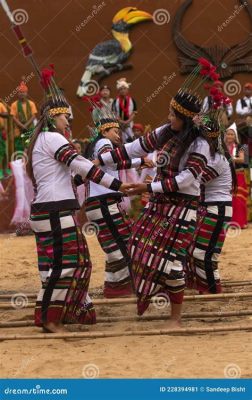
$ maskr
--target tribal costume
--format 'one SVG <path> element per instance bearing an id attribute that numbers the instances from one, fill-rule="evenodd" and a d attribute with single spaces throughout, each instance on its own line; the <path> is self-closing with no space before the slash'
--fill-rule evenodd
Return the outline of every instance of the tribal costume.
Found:
<path id="1" fill-rule="evenodd" d="M 149 304 L 151 297 L 156 294 L 167 294 L 173 303 L 182 304 L 185 284 L 183 269 L 183 263 L 186 253 L 186 249 L 192 237 L 196 221 L 196 215 L 199 193 L 199 176 L 205 168 L 209 157 L 208 143 L 202 138 L 197 138 L 185 152 L 181 160 L 177 159 L 176 155 L 180 144 L 179 136 L 172 132 L 169 126 L 165 125 L 151 133 L 126 145 L 121 149 L 117 149 L 110 153 L 104 154 L 99 157 L 101 163 L 117 162 L 134 157 L 144 156 L 148 153 L 159 150 L 158 159 L 160 163 L 168 154 L 172 154 L 166 165 L 159 167 L 154 182 L 148 185 L 149 190 L 152 194 L 149 202 L 138 220 L 133 227 L 133 234 L 130 240 L 129 245 L 132 261 L 132 274 L 138 301 L 138 314 L 143 314 Z"/>
<path id="2" fill-rule="evenodd" d="M 248 191 L 245 172 L 246 164 L 238 163 L 235 160 L 235 167 L 237 182 L 237 192 L 233 196 L 232 200 L 233 210 L 232 222 L 231 225 L 237 226 L 237 225 L 241 228 L 247 227 L 248 221 L 247 203 L 248 195 Z M 237 131 L 237 127 L 234 122 L 227 130 L 228 131 L 233 130 L 235 137 L 235 142 L 228 145 L 228 149 L 231 157 L 235 159 L 235 158 L 239 157 L 239 153 L 244 151 L 243 147 L 239 144 L 239 140 Z"/>
<path id="3" fill-rule="evenodd" d="M 30 225 L 36 236 L 39 270 L 42 284 L 42 288 L 38 295 L 35 312 L 35 324 L 41 326 L 51 322 L 56 323 L 95 323 L 95 312 L 88 294 L 88 289 L 91 271 L 91 264 L 85 239 L 75 221 L 74 213 L 79 207 L 72 185 L 72 173 L 79 174 L 81 178 L 89 180 L 113 190 L 119 190 L 121 182 L 97 168 L 89 161 L 79 155 L 75 149 L 63 135 L 55 131 L 54 120 L 55 115 L 69 113 L 68 104 L 56 86 L 53 80 L 48 86 L 52 94 L 57 93 L 56 98 L 52 97 L 44 106 L 38 128 L 30 144 L 32 153 L 32 175 L 35 188 L 35 198 L 31 207 Z"/>
<path id="4" fill-rule="evenodd" d="M 31 121 L 29 126 L 26 127 L 26 129 L 22 129 L 17 125 L 15 125 L 14 136 L 14 150 L 17 152 L 23 152 L 24 148 L 24 144 L 21 135 L 27 131 L 34 128 L 34 124 L 32 119 L 34 119 L 37 113 L 37 109 L 35 103 L 29 99 L 25 98 L 21 100 L 19 99 L 11 104 L 10 113 L 13 117 L 15 117 L 18 121 L 24 125 L 29 121 Z M 18 88 L 18 93 L 27 93 L 28 89 L 24 82 L 21 82 Z"/>
<path id="5" fill-rule="evenodd" d="M 88 220 L 94 224 L 94 230 L 97 231 L 97 238 L 106 256 L 104 291 L 104 296 L 108 298 L 129 295 L 132 293 L 132 287 L 129 268 L 130 260 L 127 248 L 127 244 L 131 234 L 131 223 L 128 216 L 121 207 L 122 194 L 100 186 L 92 182 L 86 182 L 86 193 L 85 210 Z M 108 108 L 100 107 L 93 105 L 94 109 L 92 111 L 93 118 L 96 125 L 96 130 L 97 134 L 92 149 L 91 159 L 97 159 L 99 155 L 112 151 L 114 147 L 113 143 L 107 138 L 103 136 L 103 132 L 113 128 L 119 129 L 119 124 Z M 137 167 L 141 165 L 143 159 L 139 158 L 138 159 L 117 164 L 107 167 L 100 168 L 118 180 L 119 178 L 119 169 L 126 168 Z"/>
<path id="6" fill-rule="evenodd" d="M 207 139 L 197 127 L 193 126 L 192 119 L 199 113 L 202 103 L 194 89 L 188 91 L 188 85 L 199 87 L 193 72 L 187 79 L 183 86 L 172 100 L 170 106 L 180 120 L 184 121 L 184 128 L 178 133 L 172 131 L 170 126 L 166 125 L 122 148 L 100 156 L 99 160 L 102 165 L 144 155 L 158 149 L 157 174 L 153 183 L 147 185 L 148 192 L 152 193 L 150 200 L 145 209 L 133 228 L 133 234 L 129 243 L 130 252 L 132 259 L 132 272 L 137 298 L 138 314 L 142 315 L 148 307 L 152 296 L 157 294 L 169 297 L 172 304 L 172 315 L 175 320 L 180 313 L 179 309 L 173 306 L 177 304 L 182 304 L 185 285 L 183 266 L 186 260 L 187 250 L 192 240 L 196 225 L 196 212 L 199 200 L 201 175 L 205 171 L 210 158 L 210 148 Z M 199 64 L 204 65 L 202 70 L 199 66 L 196 73 L 216 79 L 218 76 L 215 72 L 216 67 L 212 66 L 207 60 L 201 59 Z"/>
<path id="7" fill-rule="evenodd" d="M 221 293 L 221 289 L 220 276 L 218 268 L 219 259 L 232 215 L 232 197 L 231 193 L 232 187 L 232 178 L 230 169 L 230 165 L 225 156 L 216 153 L 214 159 L 209 161 L 208 165 L 202 176 L 202 181 L 203 185 L 202 192 L 202 201 L 197 213 L 197 226 L 192 243 L 189 248 L 189 255 L 191 256 L 188 262 L 187 279 L 187 287 L 194 288 L 203 293 Z"/>
<path id="8" fill-rule="evenodd" d="M 234 186 L 233 176 L 235 176 L 235 172 L 233 167 L 231 158 L 224 142 L 223 134 L 225 127 L 220 123 L 219 112 L 218 104 L 206 114 L 202 114 L 198 122 L 198 126 L 209 140 L 211 157 L 202 175 L 202 182 L 201 203 L 197 213 L 197 226 L 193 240 L 188 249 L 189 256 L 187 261 L 187 286 L 190 288 L 195 288 L 201 293 L 221 293 L 221 288 L 220 277 L 218 267 L 219 258 L 230 222 L 232 215 L 232 190 Z M 227 100 L 224 96 L 223 100 L 227 102 Z M 212 102 L 214 105 L 214 97 Z"/>
<path id="9" fill-rule="evenodd" d="M 95 183 L 87 182 L 88 190 L 87 199 L 85 203 L 85 210 L 88 220 L 97 225 L 97 238 L 103 250 L 106 254 L 105 278 L 104 287 L 104 296 L 108 298 L 111 297 L 117 297 L 132 294 L 132 287 L 129 268 L 130 259 L 127 248 L 127 244 L 131 234 L 131 223 L 129 218 L 121 206 L 122 195 L 113 191 L 98 187 Z M 107 139 L 101 139 L 96 145 L 95 154 L 102 154 L 104 151 L 113 150 L 111 142 Z M 107 173 L 119 179 L 118 171 L 112 168 L 105 168 Z M 136 160 L 140 166 L 141 159 Z"/>

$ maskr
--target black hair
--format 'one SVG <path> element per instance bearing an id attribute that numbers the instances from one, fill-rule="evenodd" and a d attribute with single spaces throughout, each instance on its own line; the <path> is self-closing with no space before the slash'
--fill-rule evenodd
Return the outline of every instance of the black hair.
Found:
<path id="1" fill-rule="evenodd" d="M 209 144 L 210 150 L 210 155 L 214 158 L 216 152 L 219 152 L 219 144 L 223 148 L 225 157 L 229 163 L 232 179 L 232 192 L 235 193 L 237 192 L 237 178 L 235 168 L 232 159 L 225 142 L 224 137 L 220 132 L 220 136 L 219 136 L 215 138 L 208 138 L 207 135 L 207 131 L 205 130 L 201 130 L 203 131 L 203 135 Z M 210 129 L 211 132 L 219 132 L 220 130 L 220 126 L 218 122 L 216 121 L 210 121 L 207 125 Z"/>
<path id="2" fill-rule="evenodd" d="M 191 117 L 188 117 L 182 114 L 172 107 L 172 109 L 176 117 L 183 121 L 183 128 L 181 132 L 180 132 L 176 135 L 178 139 L 179 139 L 181 144 L 180 149 L 177 156 L 180 158 L 182 157 L 184 153 L 190 146 L 198 136 L 202 136 L 200 131 L 195 125 Z"/>
<path id="3" fill-rule="evenodd" d="M 53 108 L 60 107 L 69 107 L 68 103 L 62 100 L 60 100 L 56 102 L 51 99 L 45 102 L 41 107 L 40 111 L 40 115 L 41 115 L 35 128 L 27 150 L 27 156 L 28 160 L 26 165 L 26 169 L 28 176 L 32 179 L 33 183 L 35 181 L 33 173 L 32 160 L 32 154 L 35 144 L 40 133 L 43 129 L 43 128 L 48 127 L 48 129 L 52 132 L 56 131 L 56 129 L 53 123 L 53 119 L 52 118 L 48 118 L 47 111 L 48 111 Z"/>

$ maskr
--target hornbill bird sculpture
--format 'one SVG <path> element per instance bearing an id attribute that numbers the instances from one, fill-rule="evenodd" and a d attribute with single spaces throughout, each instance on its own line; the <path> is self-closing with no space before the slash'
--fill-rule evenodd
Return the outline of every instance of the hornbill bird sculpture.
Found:
<path id="1" fill-rule="evenodd" d="M 144 11 L 139 10 L 134 7 L 126 7 L 119 11 L 113 18 L 112 33 L 114 39 L 103 42 L 96 45 L 90 54 L 85 69 L 85 71 L 81 79 L 77 92 L 77 96 L 81 97 L 86 94 L 88 94 L 88 89 L 89 83 L 93 76 L 97 74 L 97 80 L 99 81 L 105 77 L 117 71 L 121 71 L 121 70 L 130 68 L 133 66 L 124 64 L 131 52 L 133 46 L 129 38 L 129 31 L 132 26 L 143 21 L 151 20 L 153 19 L 152 15 Z"/>

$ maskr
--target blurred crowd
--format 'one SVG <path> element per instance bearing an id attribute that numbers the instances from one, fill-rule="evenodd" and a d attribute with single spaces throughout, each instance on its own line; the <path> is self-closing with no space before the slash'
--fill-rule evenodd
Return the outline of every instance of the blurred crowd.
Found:
<path id="1" fill-rule="evenodd" d="M 246 202 L 251 203 L 251 177 L 249 171 L 251 167 L 252 153 L 251 147 L 252 139 L 252 83 L 247 82 L 243 87 L 242 95 L 235 104 L 223 104 L 221 117 L 223 125 L 226 127 L 225 140 L 236 167 L 239 185 L 238 201 L 233 204 L 234 210 L 234 217 L 242 228 L 247 226 L 247 209 Z M 15 179 L 15 169 L 19 162 L 24 164 L 25 158 L 21 154 L 25 154 L 26 140 L 36 124 L 38 113 L 36 103 L 30 98 L 28 88 L 25 82 L 21 82 L 17 91 L 17 98 L 10 106 L 0 99 L 0 198 L 8 197 L 8 190 Z M 122 143 L 130 142 L 151 131 L 150 125 L 145 125 L 139 122 L 136 99 L 132 94 L 131 85 L 124 77 L 117 81 L 113 91 L 106 85 L 102 86 L 96 96 L 104 109 L 112 110 L 120 122 Z M 85 137 L 73 138 L 72 142 L 79 154 L 86 156 L 86 150 L 92 136 L 94 124 L 90 122 L 87 128 Z M 211 107 L 211 97 L 205 97 L 201 110 L 206 111 Z M 144 179 L 149 182 L 153 177 L 152 171 L 146 171 Z M 19 184 L 29 186 L 25 178 L 21 179 L 19 175 Z M 217 81 L 218 89 L 223 91 L 223 82 Z M 148 200 L 144 195 L 142 197 L 144 202 Z M 74 117 L 71 109 L 71 121 Z M 29 189 L 29 196 L 33 190 Z M 3 182 L 8 179 L 7 185 Z M 242 220 L 239 219 L 242 213 Z"/>

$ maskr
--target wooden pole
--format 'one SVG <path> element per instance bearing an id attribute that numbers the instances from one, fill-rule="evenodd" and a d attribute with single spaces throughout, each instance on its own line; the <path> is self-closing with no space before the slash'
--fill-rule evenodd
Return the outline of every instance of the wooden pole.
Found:
<path id="1" fill-rule="evenodd" d="M 184 301 L 202 300 L 206 300 L 210 301 L 234 298 L 247 298 L 252 297 L 252 292 L 238 293 L 237 292 L 233 293 L 209 294 L 205 295 L 192 295 L 184 296 Z M 125 298 L 103 299 L 98 299 L 93 302 L 94 305 L 102 305 L 125 304 L 136 304 L 136 297 L 130 298 Z M 0 303 L 0 309 L 10 309 L 17 310 L 31 308 L 35 308 L 35 303 L 28 303 L 25 307 L 15 308 L 11 304 L 7 303 Z M 154 297 L 151 299 L 151 303 L 159 302 L 162 300 L 162 296 L 158 297 Z"/>
<path id="2" fill-rule="evenodd" d="M 84 339 L 107 338 L 114 337 L 137 336 L 171 335 L 197 334 L 212 333 L 222 332 L 245 331 L 252 331 L 252 324 L 250 325 L 234 325 L 214 327 L 208 327 L 184 328 L 172 329 L 150 330 L 122 331 L 100 332 L 82 332 L 52 333 L 30 334 L 25 335 L 21 334 L 10 334 L 0 335 L 0 341 L 7 340 L 25 340 L 56 339 L 70 339 L 75 338 Z"/>
<path id="3" fill-rule="evenodd" d="M 221 318 L 235 316 L 245 316 L 252 315 L 252 310 L 240 310 L 242 311 L 218 312 L 205 312 L 183 313 L 182 316 L 183 319 L 187 318 L 191 319 L 198 318 Z M 171 318 L 167 315 L 149 315 L 147 316 L 143 316 L 139 317 L 137 316 L 115 317 L 100 317 L 97 319 L 97 323 L 108 323 L 117 322 L 136 321 L 134 322 L 141 321 L 155 321 L 168 320 Z M 33 320 L 29 320 L 27 321 L 18 321 L 4 322 L 0 323 L 0 328 L 30 327 L 35 325 Z M 76 324 L 72 324 L 70 325 L 77 328 L 85 327 L 88 325 Z"/>
<path id="4" fill-rule="evenodd" d="M 225 287 L 234 286 L 247 286 L 252 285 L 252 281 L 226 281 L 221 284 Z M 12 298 L 15 294 L 15 293 L 11 294 L 0 294 L 0 300 L 8 300 Z M 37 298 L 37 293 L 24 293 L 24 294 L 28 299 L 31 298 Z M 91 290 L 89 294 L 92 296 L 98 295 L 97 294 L 97 290 Z"/>

